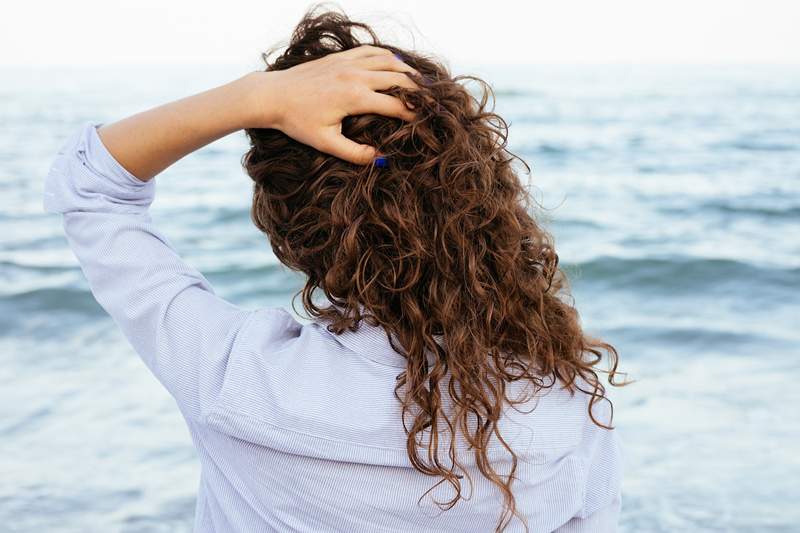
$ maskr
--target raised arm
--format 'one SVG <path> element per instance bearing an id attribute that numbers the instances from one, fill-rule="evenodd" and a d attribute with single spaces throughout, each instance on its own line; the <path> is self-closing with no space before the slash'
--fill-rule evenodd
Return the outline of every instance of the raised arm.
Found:
<path id="1" fill-rule="evenodd" d="M 152 223 L 148 210 L 155 196 L 154 175 L 193 150 L 242 127 L 274 127 L 316 148 L 356 161 L 368 162 L 374 148 L 357 145 L 341 136 L 339 126 L 344 115 L 372 112 L 411 118 L 400 100 L 374 91 L 412 82 L 403 73 L 403 84 L 396 74 L 410 68 L 382 49 L 363 47 L 340 53 L 281 72 L 253 73 L 233 82 L 102 127 L 94 121 L 86 124 L 62 146 L 45 180 L 44 209 L 62 215 L 66 235 L 97 301 L 103 306 L 150 369 L 175 398 L 185 416 L 200 419 L 219 393 L 230 353 L 255 312 L 246 311 L 218 297 L 204 276 L 180 258 L 164 235 Z M 275 316 L 275 330 L 289 326 L 284 318 Z M 281 334 L 261 330 L 259 334 Z"/>
<path id="2" fill-rule="evenodd" d="M 110 152 L 123 167 L 142 181 L 147 181 L 182 157 L 230 133 L 245 128 L 276 128 L 303 143 L 343 159 L 359 164 L 368 164 L 376 155 L 375 148 L 355 143 L 341 135 L 341 120 L 348 115 L 374 113 L 410 120 L 415 116 L 399 99 L 377 92 L 396 85 L 414 89 L 416 85 L 404 72 L 419 74 L 386 49 L 366 45 L 293 67 L 285 71 L 254 72 L 225 85 L 140 113 L 100 128 L 100 137 Z"/>

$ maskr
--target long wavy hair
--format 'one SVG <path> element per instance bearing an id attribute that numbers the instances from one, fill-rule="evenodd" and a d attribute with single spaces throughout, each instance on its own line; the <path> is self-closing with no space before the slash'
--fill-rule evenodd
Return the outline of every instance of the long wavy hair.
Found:
<path id="1" fill-rule="evenodd" d="M 591 395 L 588 412 L 594 423 L 612 430 L 594 417 L 592 405 L 607 398 L 597 372 L 605 372 L 614 386 L 619 356 L 612 346 L 583 334 L 575 308 L 569 303 L 567 281 L 559 266 L 552 239 L 531 216 L 531 199 L 512 165 L 514 158 L 527 164 L 507 149 L 508 124 L 488 107 L 491 86 L 473 75 L 452 76 L 447 68 L 430 56 L 382 43 L 370 27 L 333 10 L 318 11 L 315 5 L 305 14 L 282 53 L 270 60 L 277 48 L 263 54 L 267 71 L 281 70 L 367 43 L 392 50 L 428 80 L 418 91 L 395 86 L 384 93 L 397 96 L 418 114 L 413 122 L 371 114 L 346 117 L 341 132 L 357 142 L 375 146 L 390 160 L 388 168 L 353 164 L 318 151 L 272 129 L 247 129 L 251 147 L 241 160 L 254 185 L 251 219 L 266 234 L 279 261 L 308 277 L 299 295 L 309 316 L 324 319 L 333 334 L 357 329 L 361 321 L 384 328 L 393 347 L 408 360 L 394 391 L 401 404 L 408 452 L 413 468 L 439 479 L 452 485 L 456 495 L 439 507 L 450 510 L 461 498 L 462 465 L 456 453 L 456 434 L 467 440 L 480 472 L 501 490 L 504 503 L 496 531 L 502 531 L 515 515 L 528 524 L 517 512 L 512 489 L 518 457 L 497 430 L 504 407 L 529 400 L 507 398 L 506 384 L 522 379 L 534 384 L 530 394 L 547 387 L 544 377 L 555 377 L 574 394 L 576 387 Z M 501 476 L 487 458 L 487 449 L 493 434 L 512 457 L 509 475 Z M 476 81 L 481 87 L 480 100 L 467 90 L 463 81 Z M 427 452 L 417 441 L 426 429 L 430 434 Z M 447 446 L 450 466 L 439 458 L 439 446 Z M 611 358 L 608 371 L 598 368 L 604 352 Z M 453 402 L 450 413 L 442 407 L 445 391 Z M 578 376 L 591 387 L 582 389 Z M 329 305 L 319 305 L 321 293 Z"/>

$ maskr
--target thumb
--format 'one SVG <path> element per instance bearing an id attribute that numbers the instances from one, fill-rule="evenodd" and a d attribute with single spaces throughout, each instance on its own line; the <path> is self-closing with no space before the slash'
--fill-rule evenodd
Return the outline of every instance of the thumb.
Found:
<path id="1" fill-rule="evenodd" d="M 335 156 L 341 159 L 357 164 L 368 165 L 377 155 L 377 150 L 371 146 L 357 143 L 349 139 L 337 131 L 330 134 L 324 141 L 320 150 Z"/>

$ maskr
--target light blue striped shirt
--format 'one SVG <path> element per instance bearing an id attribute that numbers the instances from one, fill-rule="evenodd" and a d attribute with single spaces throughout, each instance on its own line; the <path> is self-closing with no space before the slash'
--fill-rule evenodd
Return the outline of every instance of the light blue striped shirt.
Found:
<path id="1" fill-rule="evenodd" d="M 394 396 L 395 379 L 404 367 L 404 358 L 392 350 L 382 329 L 364 324 L 358 331 L 335 336 L 320 322 L 300 323 L 282 308 L 243 309 L 218 297 L 203 275 L 180 259 L 167 239 L 152 223 L 148 210 L 154 198 L 156 181 L 142 182 L 111 157 L 96 132 L 97 123 L 87 123 L 61 148 L 45 180 L 44 209 L 62 215 L 65 233 L 98 302 L 111 315 L 142 360 L 174 398 L 185 419 L 202 465 L 195 517 L 195 532 L 246 532 L 301 531 L 460 532 L 493 531 L 502 509 L 499 491 L 481 475 L 463 441 L 456 443 L 475 485 L 464 479 L 464 496 L 470 498 L 443 512 L 431 500 L 448 501 L 453 491 L 445 482 L 418 503 L 419 498 L 439 480 L 413 470 L 408 458 L 399 402 Z M 521 458 L 513 489 L 519 510 L 528 521 L 531 532 L 615 532 L 620 509 L 623 454 L 616 430 L 605 430 L 592 423 L 587 412 L 588 395 L 578 392 L 574 396 L 557 386 L 539 395 L 535 404 L 508 409 L 499 429 Z M 496 442 L 489 455 L 499 472 L 508 472 L 508 455 Z M 609 411 L 605 401 L 596 405 L 595 417 L 608 423 Z M 525 530 L 516 518 L 506 531 Z"/>

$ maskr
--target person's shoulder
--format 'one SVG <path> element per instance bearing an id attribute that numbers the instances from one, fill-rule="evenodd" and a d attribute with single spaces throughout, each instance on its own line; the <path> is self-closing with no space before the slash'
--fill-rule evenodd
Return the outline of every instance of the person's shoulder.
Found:
<path id="1" fill-rule="evenodd" d="M 324 383 L 334 380 L 351 382 L 368 378 L 365 360 L 340 343 L 321 320 L 306 319 L 280 307 L 265 307 L 253 311 L 237 337 L 228 366 L 226 380 L 234 387 L 238 381 L 249 381 L 252 387 L 314 387 L 318 390 Z M 352 383 L 353 387 L 360 388 L 357 383 Z M 253 377 L 260 376 L 260 381 Z"/>
<path id="2" fill-rule="evenodd" d="M 602 384 L 600 375 L 593 380 L 579 375 L 574 380 L 573 387 L 575 391 L 572 400 L 572 406 L 580 415 L 581 441 L 579 447 L 584 455 L 591 455 L 596 449 L 599 441 L 610 441 L 616 438 L 614 422 L 614 412 L 615 404 L 608 387 Z"/>
<path id="3" fill-rule="evenodd" d="M 297 319 L 294 314 L 281 307 L 265 307 L 253 310 L 236 337 L 226 369 L 225 382 L 219 400 L 224 408 L 250 413 L 251 408 L 258 404 L 265 408 L 272 404 L 268 399 L 273 398 L 283 389 L 295 390 L 301 380 L 311 380 L 311 367 L 321 358 L 330 358 L 330 350 L 314 322 L 304 323 Z M 264 401 L 255 403 L 251 401 L 257 398 Z"/>
<path id="4" fill-rule="evenodd" d="M 336 337 L 327 330 L 325 325 L 322 321 L 302 318 L 281 307 L 265 307 L 253 311 L 252 315 L 243 329 L 238 348 L 273 358 L 282 357 L 292 357 L 299 354 L 311 354 L 317 357 L 333 354 L 343 349 L 340 343 L 336 341 Z"/>
<path id="5" fill-rule="evenodd" d="M 505 410 L 507 416 L 503 428 L 512 439 L 520 441 L 522 449 L 526 449 L 538 456 L 558 458 L 576 452 L 582 445 L 586 426 L 588 401 L 585 394 L 574 388 L 565 387 L 563 382 L 551 375 L 541 377 L 535 381 L 523 380 L 507 383 L 507 396 L 515 402 Z"/>
<path id="6" fill-rule="evenodd" d="M 283 308 L 279 307 L 264 307 L 252 311 L 250 317 L 240 333 L 240 339 L 237 339 L 239 349 L 254 351 L 258 353 L 267 352 L 274 352 L 285 348 L 298 338 L 303 333 L 303 326 L 293 315 Z"/>

